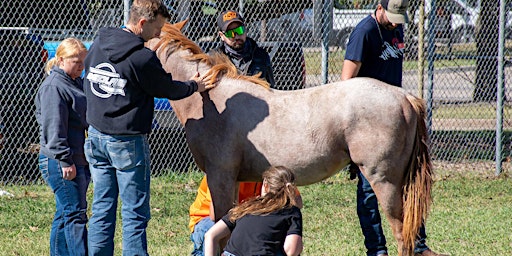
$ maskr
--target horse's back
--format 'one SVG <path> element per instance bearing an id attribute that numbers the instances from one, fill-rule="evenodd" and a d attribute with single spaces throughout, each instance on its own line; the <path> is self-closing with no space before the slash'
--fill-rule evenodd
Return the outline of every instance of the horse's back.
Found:
<path id="1" fill-rule="evenodd" d="M 301 125 L 312 127 L 319 125 L 318 129 L 327 125 L 333 125 L 342 129 L 348 129 L 352 126 L 364 123 L 369 123 L 378 126 L 387 126 L 391 122 L 395 123 L 400 122 L 415 123 L 415 111 L 408 98 L 408 94 L 404 89 L 390 85 L 375 79 L 369 78 L 354 78 L 349 80 L 332 83 L 319 86 L 291 92 L 279 92 L 278 96 L 271 95 L 266 101 L 270 102 L 268 106 L 276 112 L 289 112 L 288 118 L 294 113 L 300 115 L 293 118 L 300 119 L 293 122 L 296 123 L 305 122 Z M 302 129 L 300 124 L 297 129 Z"/>
<path id="2" fill-rule="evenodd" d="M 396 150 L 403 151 L 409 150 L 410 146 L 403 146 L 414 134 L 415 129 L 414 118 L 406 117 L 414 114 L 410 107 L 405 92 L 400 88 L 391 86 L 374 79 L 358 78 L 290 92 L 284 91 L 273 91 L 257 95 L 266 103 L 268 115 L 254 122 L 255 128 L 247 134 L 247 143 L 244 152 L 257 152 L 256 156 L 265 157 L 245 158 L 248 168 L 263 159 L 267 161 L 263 164 L 286 165 L 299 172 L 299 183 L 306 184 L 318 181 L 331 175 L 344 166 L 353 158 L 375 159 L 374 163 L 383 159 L 371 155 L 389 156 Z"/>
<path id="3" fill-rule="evenodd" d="M 415 111 L 408 98 L 409 94 L 403 89 L 399 87 L 393 86 L 375 79 L 369 78 L 355 78 L 347 80 L 333 83 L 318 87 L 318 92 L 313 91 L 311 99 L 319 103 L 311 103 L 315 105 L 324 104 L 331 107 L 337 119 L 341 119 L 345 124 L 355 125 L 364 121 L 377 125 L 385 125 L 390 122 L 410 122 L 414 123 Z M 324 114 L 329 115 L 329 113 Z"/>

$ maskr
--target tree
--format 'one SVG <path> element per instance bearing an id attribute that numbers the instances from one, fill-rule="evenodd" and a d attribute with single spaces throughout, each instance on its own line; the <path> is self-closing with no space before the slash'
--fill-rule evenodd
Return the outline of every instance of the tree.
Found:
<path id="1" fill-rule="evenodd" d="M 497 98 L 497 81 L 498 61 L 497 57 L 499 44 L 499 1 L 481 1 L 481 5 L 479 19 L 476 30 L 476 43 L 477 51 L 476 72 L 475 91 L 474 89 L 473 100 L 476 102 L 494 102 Z"/>

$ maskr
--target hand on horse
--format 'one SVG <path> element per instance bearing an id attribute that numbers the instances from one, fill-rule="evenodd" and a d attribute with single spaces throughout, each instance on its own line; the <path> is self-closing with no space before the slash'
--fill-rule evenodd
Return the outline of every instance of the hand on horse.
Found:
<path id="1" fill-rule="evenodd" d="M 202 92 L 206 90 L 214 88 L 217 84 L 218 80 L 215 76 L 210 70 L 202 75 L 198 72 L 190 79 L 193 80 L 197 83 L 198 87 L 197 92 Z"/>

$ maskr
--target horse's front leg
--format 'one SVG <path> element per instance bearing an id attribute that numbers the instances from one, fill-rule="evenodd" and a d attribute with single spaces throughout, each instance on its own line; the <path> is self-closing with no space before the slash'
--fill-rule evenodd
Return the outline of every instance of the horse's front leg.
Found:
<path id="1" fill-rule="evenodd" d="M 212 201 L 214 212 L 215 221 L 217 221 L 223 217 L 234 205 L 235 199 L 236 199 L 235 194 L 237 190 L 237 183 L 236 179 L 237 175 L 237 171 L 233 169 L 231 170 L 225 170 L 212 168 L 207 170 L 207 180 L 210 191 L 212 197 Z"/>
<path id="2" fill-rule="evenodd" d="M 213 208 L 215 222 L 219 221 L 234 205 L 235 196 L 238 191 L 236 179 L 236 175 L 227 171 L 217 168 L 211 168 L 207 173 L 207 179 L 208 185 L 212 199 L 212 207 L 209 207 L 211 211 Z M 224 248 L 227 243 L 229 236 L 220 240 L 219 248 Z M 231 172 L 236 172 L 233 168 Z"/>

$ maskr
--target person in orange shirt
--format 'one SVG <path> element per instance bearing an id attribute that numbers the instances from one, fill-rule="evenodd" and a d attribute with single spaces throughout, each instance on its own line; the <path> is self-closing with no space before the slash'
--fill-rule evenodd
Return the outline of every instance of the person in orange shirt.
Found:
<path id="1" fill-rule="evenodd" d="M 215 224 L 215 220 L 211 196 L 207 183 L 207 179 L 205 174 L 200 184 L 195 200 L 190 207 L 189 212 L 190 219 L 189 224 L 189 228 L 191 232 L 190 240 L 193 242 L 194 246 L 191 255 L 196 256 L 204 256 L 204 237 L 206 232 Z M 252 197 L 259 196 L 261 195 L 262 182 L 239 182 L 238 203 L 240 203 Z M 299 193 L 298 196 L 298 201 L 300 204 L 300 209 L 302 206 L 302 199 Z"/>

